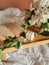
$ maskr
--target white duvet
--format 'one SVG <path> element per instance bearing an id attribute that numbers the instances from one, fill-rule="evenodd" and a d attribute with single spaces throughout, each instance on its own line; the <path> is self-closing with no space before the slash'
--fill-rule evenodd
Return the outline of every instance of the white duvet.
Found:
<path id="1" fill-rule="evenodd" d="M 6 56 L 6 60 L 8 60 L 8 62 L 1 62 L 0 60 L 0 65 L 49 65 L 49 49 L 48 45 L 40 45 L 42 46 L 37 46 L 33 48 L 32 47 L 25 49 L 21 49 L 12 53 L 10 53 L 6 54 L 7 58 Z"/>

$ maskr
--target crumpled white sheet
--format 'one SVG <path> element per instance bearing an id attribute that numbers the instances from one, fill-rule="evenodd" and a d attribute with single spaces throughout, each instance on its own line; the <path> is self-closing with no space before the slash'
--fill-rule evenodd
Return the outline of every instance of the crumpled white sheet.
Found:
<path id="1" fill-rule="evenodd" d="M 30 47 L 30 48 L 24 49 L 22 48 L 17 51 L 11 53 L 6 54 L 6 60 L 7 60 L 7 62 L 3 62 L 0 60 L 0 65 L 49 65 L 49 47 L 48 44 L 47 45 L 46 44 L 45 45 L 36 46 L 36 47 Z M 20 17 L 19 17 L 21 13 L 21 11 L 19 9 L 16 8 L 9 8 L 3 11 L 0 11 L 0 25 L 4 24 L 4 23 L 9 23 L 10 22 L 18 21 L 19 20 L 20 22 L 19 23 L 21 22 Z M 14 17 L 11 17 L 12 14 Z M 12 12 L 11 14 L 10 12 Z M 15 12 L 15 11 L 17 11 Z M 16 13 L 17 12 L 17 13 Z M 19 14 L 18 13 L 19 13 Z"/>
<path id="2" fill-rule="evenodd" d="M 4 62 L 1 64 L 6 65 L 49 65 L 49 49 L 48 45 L 39 45 L 41 46 L 32 47 L 25 49 L 21 49 L 17 51 L 10 53 L 6 54 L 9 56 L 6 58 L 8 62 Z"/>

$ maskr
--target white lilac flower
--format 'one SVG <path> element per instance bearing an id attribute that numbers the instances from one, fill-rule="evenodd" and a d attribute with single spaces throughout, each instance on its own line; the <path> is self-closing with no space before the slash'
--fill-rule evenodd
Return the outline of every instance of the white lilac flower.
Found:
<path id="1" fill-rule="evenodd" d="M 31 24 L 35 24 L 37 22 L 41 22 L 39 23 L 44 22 L 45 22 L 45 20 L 49 18 L 49 0 L 34 0 L 34 4 L 35 16 L 32 16 L 30 21 L 29 21 Z M 30 7 L 32 8 L 31 11 L 33 8 L 32 3 Z M 38 7 L 37 8 L 37 6 L 38 6 Z M 36 17 L 36 18 L 35 19 L 35 17 Z"/>

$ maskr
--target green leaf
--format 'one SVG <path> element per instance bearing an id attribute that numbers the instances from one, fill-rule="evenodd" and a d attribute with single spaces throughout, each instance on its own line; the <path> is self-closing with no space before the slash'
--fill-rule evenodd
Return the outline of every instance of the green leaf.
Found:
<path id="1" fill-rule="evenodd" d="M 30 25 L 29 21 L 27 19 L 25 23 L 26 25 Z"/>
<path id="2" fill-rule="evenodd" d="M 0 49 L 4 48 L 2 47 L 4 46 L 0 46 Z"/>
<path id="3" fill-rule="evenodd" d="M 0 49 L 0 59 L 2 59 L 2 49 Z"/>
<path id="4" fill-rule="evenodd" d="M 24 30 L 26 31 L 28 25 L 30 25 L 30 24 L 27 19 L 26 21 L 23 25 Z"/>
<path id="5" fill-rule="evenodd" d="M 8 36 L 8 39 L 9 41 L 13 41 L 13 38 L 10 36 Z"/>
<path id="6" fill-rule="evenodd" d="M 39 34 L 44 32 L 44 29 L 42 27 L 39 31 Z"/>
<path id="7" fill-rule="evenodd" d="M 24 40 L 20 40 L 21 45 L 25 43 Z"/>
<path id="8" fill-rule="evenodd" d="M 17 43 L 15 47 L 19 49 L 20 47 L 20 42 L 18 40 Z"/>
<path id="9" fill-rule="evenodd" d="M 13 43 L 9 46 L 12 47 L 13 47 L 17 45 L 17 41 L 16 41 L 12 42 Z"/>
<path id="10" fill-rule="evenodd" d="M 3 51 L 4 47 L 5 46 L 0 46 L 0 50 L 1 48 Z"/>
<path id="11" fill-rule="evenodd" d="M 9 48 L 12 43 L 13 42 L 6 42 L 4 45 L 5 48 Z"/>
<path id="12" fill-rule="evenodd" d="M 25 25 L 23 26 L 25 31 L 26 31 L 27 27 L 27 25 Z"/>
<path id="13" fill-rule="evenodd" d="M 46 22 L 42 23 L 39 31 L 40 34 L 45 36 L 49 36 L 49 19 L 47 19 Z"/>
<path id="14" fill-rule="evenodd" d="M 49 36 L 49 32 L 45 31 L 42 33 L 40 34 L 44 36 Z"/>
<path id="15" fill-rule="evenodd" d="M 39 33 L 43 33 L 44 32 L 45 24 L 46 23 L 42 23 L 40 28 Z"/>
<path id="16" fill-rule="evenodd" d="M 49 24 L 49 19 L 47 19 L 47 20 Z"/>

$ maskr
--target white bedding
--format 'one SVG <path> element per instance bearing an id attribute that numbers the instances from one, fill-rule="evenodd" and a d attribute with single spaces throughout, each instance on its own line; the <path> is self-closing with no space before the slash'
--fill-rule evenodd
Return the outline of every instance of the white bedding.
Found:
<path id="1" fill-rule="evenodd" d="M 9 53 L 5 56 L 9 56 L 6 58 L 8 61 L 9 62 L 2 62 L 4 63 L 0 62 L 0 65 L 3 65 L 1 64 L 6 65 L 49 65 L 49 49 L 48 45 L 40 45 L 42 46 L 37 46 L 33 48 L 31 47 L 27 49 L 21 49 L 12 53 Z"/>

